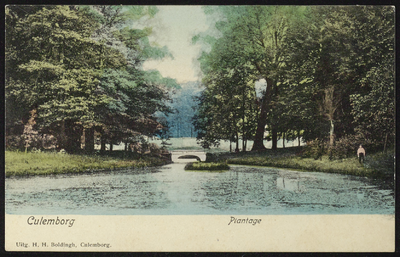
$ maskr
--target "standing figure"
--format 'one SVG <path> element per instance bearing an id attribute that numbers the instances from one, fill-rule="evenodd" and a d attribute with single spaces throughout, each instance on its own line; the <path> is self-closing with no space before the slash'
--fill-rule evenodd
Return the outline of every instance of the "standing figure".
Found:
<path id="1" fill-rule="evenodd" d="M 365 151 L 365 149 L 361 146 L 363 145 L 360 145 L 357 151 L 357 155 L 359 160 L 359 163 L 363 163 L 364 162 L 364 158 L 366 154 Z"/>

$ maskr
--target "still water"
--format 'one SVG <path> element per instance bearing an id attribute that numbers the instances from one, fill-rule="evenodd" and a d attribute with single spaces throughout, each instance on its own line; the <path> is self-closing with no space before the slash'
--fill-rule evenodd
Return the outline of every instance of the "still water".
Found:
<path id="1" fill-rule="evenodd" d="M 394 214 L 394 193 L 393 186 L 366 178 L 345 175 L 310 172 L 301 172 L 263 167 L 231 166 L 231 170 L 224 172 L 190 172 L 184 170 L 185 163 L 174 163 L 160 167 L 136 170 L 127 170 L 74 175 L 61 175 L 26 177 L 6 178 L 5 193 L 6 214 L 70 214 L 93 215 L 174 215 L 244 214 L 249 215 L 322 214 Z"/>

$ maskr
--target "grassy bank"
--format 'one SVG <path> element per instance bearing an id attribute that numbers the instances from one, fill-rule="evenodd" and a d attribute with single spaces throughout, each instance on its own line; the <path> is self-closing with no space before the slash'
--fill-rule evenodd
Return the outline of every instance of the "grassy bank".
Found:
<path id="1" fill-rule="evenodd" d="M 301 171 L 313 171 L 329 173 L 336 173 L 360 176 L 368 177 L 393 178 L 394 169 L 393 162 L 389 162 L 391 157 L 393 161 L 393 153 L 389 153 L 385 154 L 381 153 L 367 156 L 366 160 L 364 165 L 360 164 L 356 157 L 339 160 L 329 160 L 328 156 L 322 156 L 322 159 L 315 160 L 314 158 L 303 158 L 291 150 L 285 151 L 281 151 L 281 154 L 272 153 L 268 151 L 260 153 L 254 153 L 242 154 L 237 157 L 232 156 L 226 160 L 230 164 L 234 164 L 283 168 L 293 169 Z"/>
<path id="2" fill-rule="evenodd" d="M 195 162 L 193 163 L 189 163 L 185 166 L 185 170 L 189 170 L 208 171 L 224 171 L 229 170 L 229 165 L 225 163 L 203 162 Z"/>
<path id="3" fill-rule="evenodd" d="M 167 163 L 167 161 L 160 158 L 152 157 L 146 157 L 138 160 L 105 156 L 72 155 L 68 154 L 50 153 L 39 152 L 39 153 L 30 152 L 26 153 L 22 152 L 6 151 L 5 154 L 5 170 L 6 177 L 12 176 L 33 175 L 62 174 L 60 173 L 76 173 L 92 171 L 112 170 L 126 168 L 138 168 L 155 166 L 159 166 Z"/>

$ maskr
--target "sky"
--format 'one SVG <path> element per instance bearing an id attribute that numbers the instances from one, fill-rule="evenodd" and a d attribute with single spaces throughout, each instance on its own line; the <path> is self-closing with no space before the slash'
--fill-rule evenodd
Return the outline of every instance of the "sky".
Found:
<path id="1" fill-rule="evenodd" d="M 155 69 L 159 70 L 162 76 L 176 79 L 178 83 L 201 80 L 198 76 L 199 69 L 199 65 L 197 61 L 193 62 L 200 53 L 200 46 L 191 44 L 192 35 L 193 36 L 208 29 L 206 17 L 200 6 L 157 6 L 159 10 L 151 24 L 153 27 L 153 34 L 149 40 L 156 42 L 161 46 L 167 46 L 175 59 L 167 58 L 160 60 L 146 61 L 143 66 L 145 70 Z"/>

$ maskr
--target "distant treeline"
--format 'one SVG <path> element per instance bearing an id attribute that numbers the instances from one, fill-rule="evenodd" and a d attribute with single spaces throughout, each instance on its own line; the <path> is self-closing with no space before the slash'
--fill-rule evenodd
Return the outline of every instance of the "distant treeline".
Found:
<path id="1" fill-rule="evenodd" d="M 166 121 L 168 125 L 168 135 L 175 138 L 188 137 L 197 137 L 197 132 L 193 124 L 193 118 L 197 112 L 197 104 L 195 100 L 200 96 L 201 92 L 204 88 L 201 86 L 200 82 L 188 82 L 181 85 L 181 89 L 176 90 L 172 97 L 172 101 L 169 105 L 173 111 L 167 115 L 169 116 L 161 115 Z"/>

